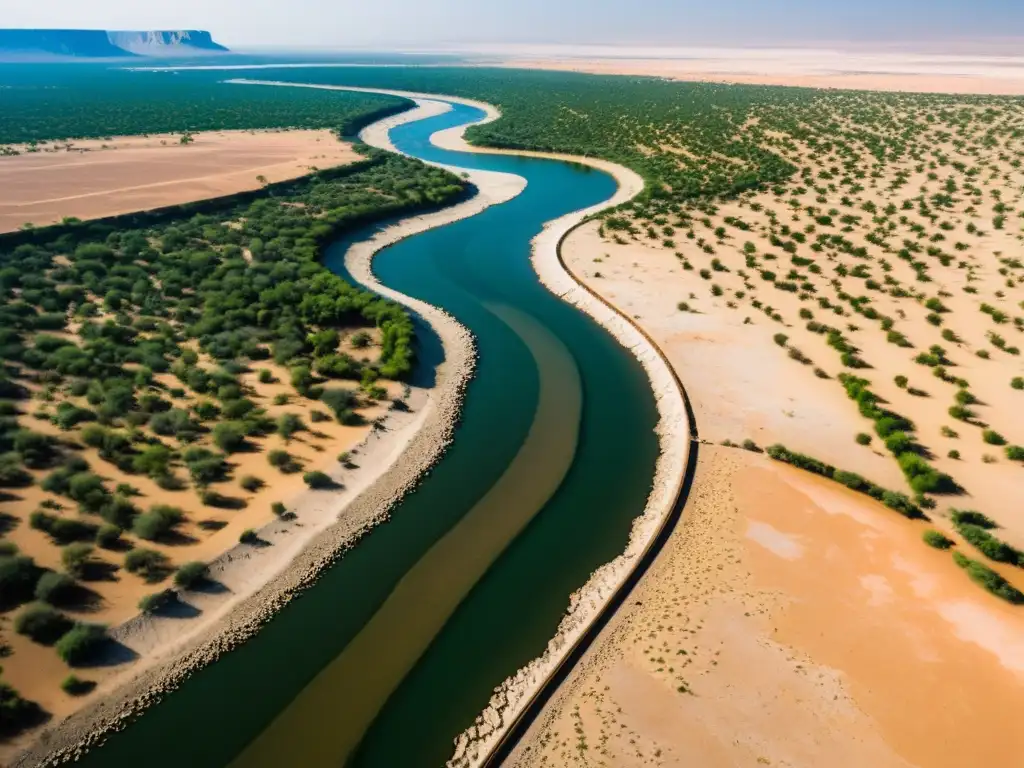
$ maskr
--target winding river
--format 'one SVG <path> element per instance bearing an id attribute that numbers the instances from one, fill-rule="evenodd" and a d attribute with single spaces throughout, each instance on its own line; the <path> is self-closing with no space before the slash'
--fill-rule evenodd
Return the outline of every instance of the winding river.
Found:
<path id="1" fill-rule="evenodd" d="M 92 768 L 119 768 L 144 762 L 151 768 L 261 768 L 265 766 L 392 768 L 438 768 L 451 756 L 453 738 L 470 725 L 501 681 L 542 652 L 566 610 L 569 595 L 626 547 L 632 520 L 642 513 L 651 487 L 658 451 L 654 397 L 642 366 L 594 321 L 546 291 L 530 264 L 530 242 L 546 222 L 612 197 L 616 182 L 604 173 L 558 161 L 445 151 L 428 141 L 436 131 L 481 120 L 481 110 L 456 104 L 449 113 L 392 128 L 393 145 L 414 157 L 458 167 L 515 173 L 529 181 L 522 195 L 475 216 L 404 240 L 378 254 L 373 270 L 383 284 L 448 311 L 474 333 L 480 356 L 453 446 L 416 491 L 301 597 L 288 605 L 256 637 L 195 675 L 138 720 L 77 763 Z M 444 352 L 429 329 L 421 328 L 419 381 L 428 385 Z M 328 249 L 327 264 L 340 273 L 351 236 Z"/>

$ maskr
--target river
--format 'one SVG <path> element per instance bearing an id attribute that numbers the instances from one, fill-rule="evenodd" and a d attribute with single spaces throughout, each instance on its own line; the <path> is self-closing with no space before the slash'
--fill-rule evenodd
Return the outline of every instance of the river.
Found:
<path id="1" fill-rule="evenodd" d="M 456 104 L 451 112 L 391 129 L 392 143 L 414 157 L 460 167 L 515 173 L 529 181 L 524 193 L 477 216 L 411 237 L 378 254 L 373 271 L 387 286 L 447 310 L 474 333 L 480 357 L 453 446 L 420 487 L 300 598 L 288 605 L 255 638 L 192 677 L 137 721 L 78 762 L 90 768 L 118 768 L 144 761 L 151 768 L 259 768 L 263 766 L 437 768 L 451 755 L 453 739 L 471 723 L 498 684 L 544 650 L 570 599 L 593 571 L 625 549 L 632 521 L 643 512 L 658 455 L 655 400 L 640 364 L 603 329 L 540 285 L 530 263 L 530 242 L 546 222 L 612 197 L 616 182 L 605 173 L 558 161 L 445 151 L 428 142 L 435 131 L 480 120 L 480 109 Z M 421 327 L 419 381 L 429 382 L 442 353 L 434 334 Z M 340 273 L 352 235 L 335 243 L 326 254 L 327 265 Z"/>

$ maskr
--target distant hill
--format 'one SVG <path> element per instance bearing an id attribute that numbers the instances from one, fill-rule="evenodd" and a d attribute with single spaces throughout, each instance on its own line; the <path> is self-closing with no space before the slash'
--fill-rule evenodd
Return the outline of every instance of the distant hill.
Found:
<path id="1" fill-rule="evenodd" d="M 215 42 L 209 32 L 193 30 L 155 31 L 126 31 L 35 29 L 0 29 L 0 60 L 8 61 L 19 60 L 86 59 L 148 57 L 180 57 L 206 55 L 228 52 L 227 48 Z"/>

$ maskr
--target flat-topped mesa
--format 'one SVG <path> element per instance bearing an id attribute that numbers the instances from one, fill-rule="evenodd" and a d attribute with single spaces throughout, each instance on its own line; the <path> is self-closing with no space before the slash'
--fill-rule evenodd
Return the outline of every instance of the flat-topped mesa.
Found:
<path id="1" fill-rule="evenodd" d="M 227 48 L 215 42 L 210 32 L 197 30 L 133 31 L 118 31 L 71 29 L 0 29 L 0 60 L 98 59 L 138 57 L 198 56 L 228 52 Z"/>

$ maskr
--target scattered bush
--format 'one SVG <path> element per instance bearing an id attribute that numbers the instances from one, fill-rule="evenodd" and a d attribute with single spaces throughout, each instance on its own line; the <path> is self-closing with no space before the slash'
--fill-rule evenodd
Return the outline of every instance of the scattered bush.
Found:
<path id="1" fill-rule="evenodd" d="M 96 544 L 100 547 L 106 549 L 113 549 L 117 547 L 121 540 L 122 529 L 116 525 L 108 524 L 104 524 L 97 530 L 95 540 Z"/>
<path id="2" fill-rule="evenodd" d="M 334 481 L 326 474 L 320 471 L 305 472 L 303 479 L 307 486 L 313 489 L 326 489 L 334 486 Z"/>
<path id="3" fill-rule="evenodd" d="M 1005 447 L 1005 452 L 1008 459 L 1012 461 L 1024 461 L 1024 446 L 1010 445 Z"/>
<path id="4" fill-rule="evenodd" d="M 69 695 L 74 696 L 84 695 L 90 692 L 94 689 L 96 684 L 92 681 L 82 680 L 72 673 L 64 679 L 61 684 L 61 689 Z"/>
<path id="5" fill-rule="evenodd" d="M 858 433 L 855 438 L 857 443 L 860 445 L 865 446 L 869 445 L 872 441 L 872 436 L 866 433 Z"/>
<path id="6" fill-rule="evenodd" d="M 935 529 L 925 530 L 922 536 L 924 542 L 931 547 L 942 550 L 948 549 L 954 545 L 954 541 Z"/>
<path id="7" fill-rule="evenodd" d="M 287 513 L 287 509 L 285 504 L 281 502 L 274 502 L 271 507 L 273 514 L 278 517 L 282 517 Z"/>
<path id="8" fill-rule="evenodd" d="M 257 492 L 263 487 L 264 483 L 260 478 L 251 475 L 247 475 L 240 479 L 240 484 L 243 489 L 250 492 Z"/>
<path id="9" fill-rule="evenodd" d="M 14 628 L 17 633 L 28 637 L 35 642 L 45 645 L 51 645 L 57 642 L 70 628 L 71 623 L 65 616 L 46 603 L 35 603 L 24 608 L 14 619 Z"/>
<path id="10" fill-rule="evenodd" d="M 260 540 L 257 532 L 253 529 L 246 529 L 241 534 L 239 538 L 240 543 L 253 545 L 258 543 Z"/>
<path id="11" fill-rule="evenodd" d="M 37 600 L 52 605 L 63 605 L 73 596 L 76 585 L 75 580 L 67 574 L 51 571 L 47 571 L 41 575 L 35 587 L 34 595 Z"/>
<path id="12" fill-rule="evenodd" d="M 106 628 L 101 625 L 78 623 L 59 639 L 56 644 L 56 650 L 61 659 L 70 666 L 74 667 L 86 665 L 96 657 L 107 640 Z"/>
<path id="13" fill-rule="evenodd" d="M 1003 436 L 991 429 L 985 429 L 982 433 L 982 438 L 984 442 L 991 445 L 1002 446 L 1006 444 L 1006 440 Z"/>
<path id="14" fill-rule="evenodd" d="M 32 558 L 24 555 L 11 554 L 0 556 L 0 607 L 10 607 L 32 599 L 36 585 L 42 572 L 35 564 Z"/>
<path id="15" fill-rule="evenodd" d="M 148 512 L 135 519 L 133 526 L 133 533 L 143 539 L 153 541 L 167 538 L 184 519 L 184 514 L 179 508 L 166 505 L 154 505 Z"/>
<path id="16" fill-rule="evenodd" d="M 172 589 L 166 589 L 159 592 L 143 596 L 138 603 L 138 609 L 143 613 L 152 615 L 157 613 L 177 601 L 177 595 Z"/>
<path id="17" fill-rule="evenodd" d="M 994 595 L 1014 604 L 1024 603 L 1024 593 L 1022 593 L 992 569 L 982 563 L 970 559 L 958 552 L 954 551 L 953 556 L 954 560 L 958 566 L 965 570 L 971 579 Z"/>
<path id="18" fill-rule="evenodd" d="M 130 573 L 142 575 L 147 581 L 158 581 L 166 575 L 167 567 L 167 557 L 159 552 L 142 548 L 134 548 L 126 554 L 124 562 L 125 569 Z"/>
<path id="19" fill-rule="evenodd" d="M 209 570 L 207 565 L 202 562 L 190 562 L 181 566 L 175 574 L 174 579 L 175 585 L 183 589 L 190 589 L 206 579 Z"/>
<path id="20" fill-rule="evenodd" d="M 63 548 L 61 552 L 61 562 L 68 574 L 78 579 L 84 578 L 89 567 L 92 563 L 92 556 L 94 549 L 91 544 L 81 542 L 71 544 Z"/>

